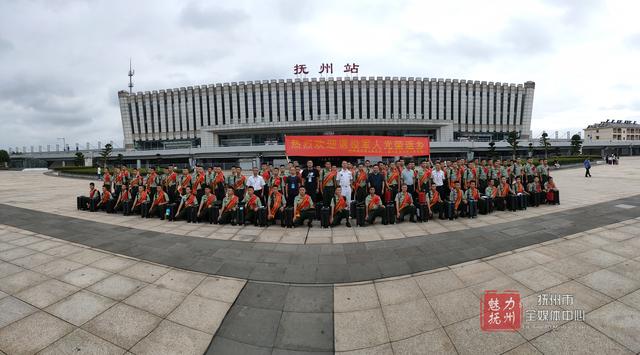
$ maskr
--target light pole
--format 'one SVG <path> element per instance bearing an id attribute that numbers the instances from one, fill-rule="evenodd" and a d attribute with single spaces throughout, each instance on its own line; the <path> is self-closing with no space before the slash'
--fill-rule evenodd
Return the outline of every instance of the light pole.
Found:
<path id="1" fill-rule="evenodd" d="M 56 139 L 58 140 L 62 140 L 63 142 L 63 152 L 66 151 L 66 139 L 63 137 L 59 138 Z"/>

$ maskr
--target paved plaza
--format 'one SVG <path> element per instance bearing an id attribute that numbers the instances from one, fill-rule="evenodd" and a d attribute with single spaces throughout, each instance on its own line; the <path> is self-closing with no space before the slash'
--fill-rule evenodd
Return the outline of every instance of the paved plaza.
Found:
<path id="1" fill-rule="evenodd" d="M 640 354 L 640 159 L 626 158 L 617 166 L 597 166 L 592 169 L 593 178 L 584 179 L 582 169 L 565 169 L 552 172 L 560 191 L 562 205 L 538 207 L 516 212 L 497 212 L 477 219 L 366 227 L 325 229 L 317 227 L 291 229 L 195 225 L 76 211 L 74 196 L 85 193 L 89 181 L 44 175 L 40 172 L 0 172 L 0 354 L 494 354 Z M 511 290 L 521 297 L 523 319 L 516 332 L 490 332 L 481 330 L 481 301 L 486 290 Z M 571 296 L 571 302 L 546 303 L 547 295 Z"/>

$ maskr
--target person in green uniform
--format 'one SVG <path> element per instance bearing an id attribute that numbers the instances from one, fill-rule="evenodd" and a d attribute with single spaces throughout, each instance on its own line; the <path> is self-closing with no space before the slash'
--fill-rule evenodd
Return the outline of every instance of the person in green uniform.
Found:
<path id="1" fill-rule="evenodd" d="M 346 199 L 342 194 L 341 187 L 336 187 L 334 196 L 331 200 L 331 206 L 330 223 L 332 227 L 339 226 L 343 218 L 346 220 L 346 227 L 351 227 L 349 216 L 349 207 Z"/>
<path id="2" fill-rule="evenodd" d="M 413 203 L 413 199 L 411 195 L 408 191 L 408 188 L 406 184 L 402 184 L 401 191 L 397 194 L 395 198 L 396 210 L 396 217 L 398 222 L 403 222 L 406 215 L 410 215 L 410 222 L 416 223 L 415 215 L 416 213 L 416 209 Z"/>
<path id="3" fill-rule="evenodd" d="M 365 218 L 368 224 L 372 226 L 375 222 L 375 218 L 380 217 L 382 219 L 383 223 L 386 222 L 385 207 L 382 201 L 381 196 L 377 195 L 374 187 L 369 187 L 369 193 L 365 200 Z"/>

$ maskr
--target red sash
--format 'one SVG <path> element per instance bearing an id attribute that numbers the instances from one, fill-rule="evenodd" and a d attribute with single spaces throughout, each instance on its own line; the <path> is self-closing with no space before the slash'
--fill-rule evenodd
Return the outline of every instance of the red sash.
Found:
<path id="1" fill-rule="evenodd" d="M 146 190 L 141 191 L 143 192 L 139 192 L 137 201 L 136 202 L 135 206 L 139 206 L 140 205 L 144 202 L 145 202 L 147 198 L 147 194 Z"/>
<path id="2" fill-rule="evenodd" d="M 214 189 L 218 187 L 219 184 L 224 184 L 224 176 L 222 172 L 217 172 L 213 182 Z"/>
<path id="3" fill-rule="evenodd" d="M 151 187 L 152 182 L 156 182 L 155 181 L 157 175 L 155 172 L 151 174 L 147 177 L 146 185 L 147 187 Z"/>
<path id="4" fill-rule="evenodd" d="M 454 202 L 455 209 L 457 210 L 459 206 L 461 201 L 462 201 L 462 191 L 460 190 L 456 190 L 457 195 L 456 196 L 456 200 Z"/>
<path id="5" fill-rule="evenodd" d="M 120 195 L 120 199 L 123 200 L 128 200 L 129 196 L 128 195 L 128 190 L 124 189 L 123 189 Z"/>
<path id="6" fill-rule="evenodd" d="M 199 189 L 204 182 L 205 180 L 205 175 L 203 174 L 198 174 L 198 175 L 194 184 L 194 190 L 195 190 Z"/>
<path id="7" fill-rule="evenodd" d="M 431 170 L 425 170 L 423 173 L 422 177 L 419 179 L 419 183 L 418 188 L 419 189 L 426 183 L 428 179 L 431 175 Z"/>
<path id="8" fill-rule="evenodd" d="M 479 193 L 477 189 L 478 188 L 472 188 L 472 196 L 474 199 L 474 200 L 478 201 L 479 199 Z"/>
<path id="9" fill-rule="evenodd" d="M 509 193 L 509 186 L 506 182 L 503 184 L 501 184 L 502 190 L 501 198 L 502 197 L 506 197 Z"/>
<path id="10" fill-rule="evenodd" d="M 400 210 L 407 206 L 411 203 L 411 195 L 407 192 L 404 197 L 400 204 L 399 209 Z"/>
<path id="11" fill-rule="evenodd" d="M 356 181 L 354 181 L 353 186 L 354 191 L 359 187 L 361 183 L 366 181 L 367 176 L 365 171 L 358 171 L 356 178 Z"/>
<path id="12" fill-rule="evenodd" d="M 177 178 L 177 174 L 174 172 L 173 172 L 169 175 L 168 180 L 169 182 L 174 181 L 172 182 L 176 182 Z"/>
<path id="13" fill-rule="evenodd" d="M 275 195 L 271 208 L 269 210 L 269 218 L 274 218 L 277 212 L 281 205 L 282 201 L 282 195 L 281 193 L 276 191 L 271 196 Z"/>
<path id="14" fill-rule="evenodd" d="M 136 175 L 132 180 L 130 185 L 133 186 L 138 186 L 140 183 L 142 179 L 142 177 L 140 175 Z"/>
<path id="15" fill-rule="evenodd" d="M 305 195 L 302 201 L 295 206 L 295 209 L 294 218 L 296 218 L 300 217 L 300 214 L 301 210 L 306 208 L 310 206 L 310 200 L 309 195 Z"/>
<path id="16" fill-rule="evenodd" d="M 322 187 L 324 190 L 324 188 L 330 180 L 332 180 L 337 174 L 338 173 L 334 171 L 330 171 L 330 173 L 324 177 L 323 181 L 322 182 Z"/>
<path id="17" fill-rule="evenodd" d="M 238 201 L 238 197 L 234 195 L 226 206 L 223 207 L 222 213 L 229 211 L 232 209 L 237 205 Z"/>
<path id="18" fill-rule="evenodd" d="M 108 202 L 111 196 L 111 193 L 109 191 L 105 191 L 107 192 L 104 192 L 102 198 L 102 202 L 103 204 Z"/>
<path id="19" fill-rule="evenodd" d="M 517 192 L 520 193 L 524 192 L 524 188 L 522 184 L 523 183 L 518 183 L 517 186 Z"/>
<path id="20" fill-rule="evenodd" d="M 268 170 L 264 170 L 261 174 L 265 182 L 268 181 L 269 181 L 270 177 L 270 171 Z"/>
<path id="21" fill-rule="evenodd" d="M 334 207 L 334 211 L 333 215 L 335 216 L 337 213 L 339 211 L 345 208 L 346 208 L 346 198 L 343 196 L 339 196 L 338 200 L 336 202 Z"/>
<path id="22" fill-rule="evenodd" d="M 440 197 L 439 196 L 439 192 L 437 191 L 435 191 L 432 198 L 431 198 L 429 206 L 432 207 L 438 202 Z"/>
<path id="23" fill-rule="evenodd" d="M 273 177 L 271 183 L 272 187 L 279 187 L 281 185 L 282 181 L 282 180 L 279 176 L 277 177 Z"/>
<path id="24" fill-rule="evenodd" d="M 165 195 L 164 190 L 163 192 L 158 194 L 158 195 L 153 203 L 154 206 L 157 205 L 161 204 L 166 202 L 165 197 Z"/>
<path id="25" fill-rule="evenodd" d="M 498 192 L 497 188 L 493 187 L 495 188 L 492 188 L 491 198 L 495 198 L 497 194 L 497 190 Z"/>
<path id="26" fill-rule="evenodd" d="M 204 208 L 206 208 L 210 207 L 213 202 L 215 201 L 216 197 L 214 194 L 210 194 L 207 198 L 204 204 Z"/>
<path id="27" fill-rule="evenodd" d="M 541 192 L 541 185 L 540 183 L 536 183 L 535 186 L 535 191 L 537 192 Z"/>
<path id="28" fill-rule="evenodd" d="M 180 190 L 186 188 L 190 184 L 192 177 L 191 179 L 191 175 L 186 175 L 186 177 L 182 182 L 180 186 Z"/>
<path id="29" fill-rule="evenodd" d="M 399 175 L 397 169 L 393 169 L 392 173 L 391 174 L 387 180 L 387 184 L 390 185 L 391 185 L 394 180 L 397 181 L 399 177 Z"/>
<path id="30" fill-rule="evenodd" d="M 380 197 L 377 195 L 373 195 L 375 196 L 371 198 L 369 203 L 367 207 L 369 212 L 370 211 L 372 210 L 374 206 L 378 205 L 380 202 Z"/>
<path id="31" fill-rule="evenodd" d="M 90 191 L 90 198 L 93 199 L 95 194 L 95 192 L 99 191 L 96 189 L 94 189 Z"/>
<path id="32" fill-rule="evenodd" d="M 120 173 L 116 175 L 115 180 L 116 184 L 121 183 L 123 179 L 123 177 L 122 173 Z"/>
<path id="33" fill-rule="evenodd" d="M 242 188 L 244 185 L 245 180 L 246 182 L 246 177 L 243 175 L 241 175 L 240 179 L 236 181 L 233 187 L 235 191 L 236 190 Z"/>
<path id="34" fill-rule="evenodd" d="M 110 183 L 111 181 L 111 177 L 109 173 L 108 172 L 104 174 L 103 181 L 105 183 Z"/>
<path id="35" fill-rule="evenodd" d="M 253 209 L 254 208 L 258 206 L 256 206 L 256 202 L 258 198 L 255 194 L 249 199 L 248 203 L 247 201 L 247 206 Z"/>
<path id="36" fill-rule="evenodd" d="M 185 207 L 191 207 L 194 203 L 195 199 L 196 201 L 196 196 L 194 194 L 190 194 L 189 198 L 185 201 Z"/>

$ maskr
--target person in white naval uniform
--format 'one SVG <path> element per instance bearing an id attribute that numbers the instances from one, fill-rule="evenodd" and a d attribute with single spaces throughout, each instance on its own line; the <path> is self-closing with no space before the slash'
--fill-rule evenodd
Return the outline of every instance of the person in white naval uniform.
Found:
<path id="1" fill-rule="evenodd" d="M 346 198 L 348 206 L 350 204 L 351 200 L 352 189 L 351 185 L 353 181 L 353 175 L 351 171 L 347 168 L 348 166 L 347 162 L 343 160 L 342 165 L 342 169 L 338 172 L 337 179 L 342 191 L 342 195 Z"/>

